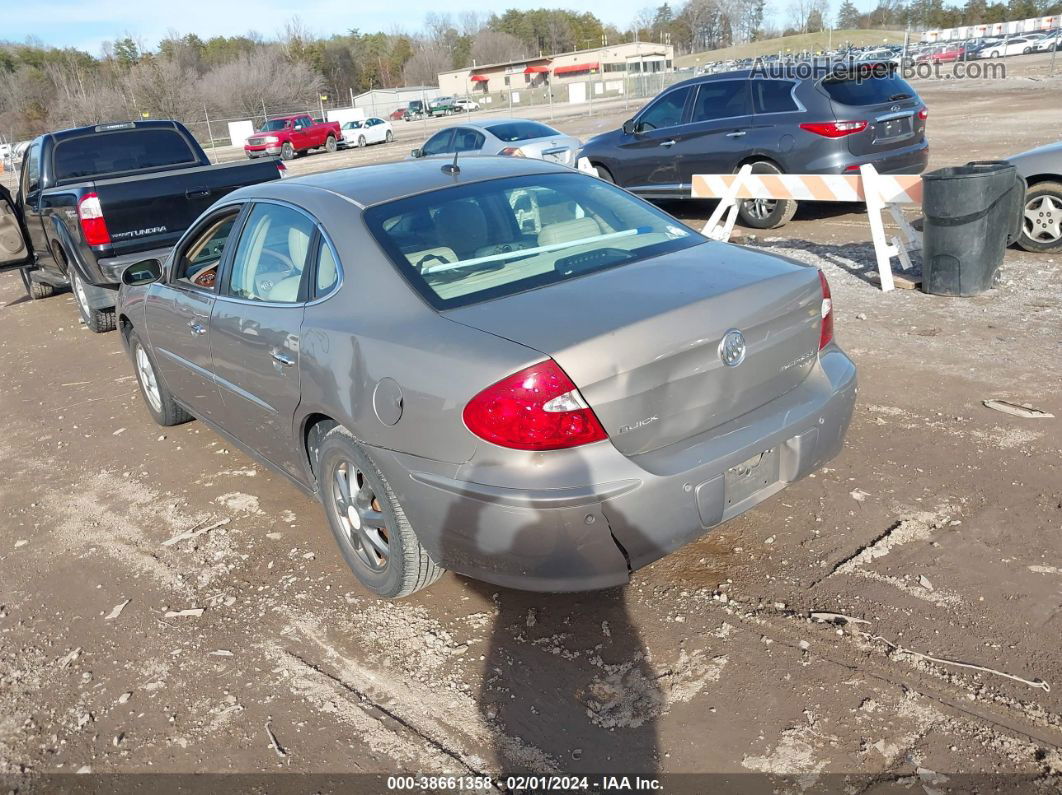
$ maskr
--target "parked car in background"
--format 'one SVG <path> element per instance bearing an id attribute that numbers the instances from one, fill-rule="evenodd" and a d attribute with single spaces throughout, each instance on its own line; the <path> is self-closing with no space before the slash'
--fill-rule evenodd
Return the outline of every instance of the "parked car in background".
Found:
<path id="1" fill-rule="evenodd" d="M 454 101 L 454 107 L 457 112 L 472 112 L 480 110 L 481 107 L 479 103 L 469 98 L 462 98 Z"/>
<path id="2" fill-rule="evenodd" d="M 390 143 L 394 137 L 392 127 L 389 122 L 377 117 L 369 117 L 363 121 L 355 120 L 347 122 L 342 126 L 342 141 L 344 147 L 363 147 L 369 144 L 382 143 Z"/>
<path id="3" fill-rule="evenodd" d="M 399 107 L 394 110 L 387 116 L 390 121 L 402 120 L 407 111 L 407 107 Z"/>
<path id="4" fill-rule="evenodd" d="M 468 120 L 459 126 L 446 128 L 437 132 L 428 139 L 423 146 L 410 152 L 413 158 L 427 158 L 453 156 L 456 152 L 465 156 L 474 155 L 497 155 L 541 159 L 574 167 L 576 163 L 575 156 L 582 144 L 578 138 L 564 134 L 540 122 L 522 119 L 500 118 Z"/>
<path id="5" fill-rule="evenodd" d="M 150 121 L 106 124 L 47 133 L 30 142 L 23 160 L 16 196 L 9 202 L 29 237 L 21 276 L 28 295 L 35 299 L 48 297 L 58 288 L 70 285 L 81 320 L 95 333 L 114 329 L 114 310 L 121 274 L 126 266 L 143 258 L 164 256 L 192 221 L 208 206 L 235 189 L 280 178 L 285 166 L 274 158 L 254 163 L 234 162 L 212 165 L 204 151 L 185 127 L 176 121 Z"/>
<path id="6" fill-rule="evenodd" d="M 960 60 L 964 57 L 964 49 L 956 45 L 945 44 L 933 47 L 926 51 L 919 54 L 915 59 L 916 62 L 943 63 L 948 63 Z"/>
<path id="7" fill-rule="evenodd" d="M 289 160 L 312 149 L 320 148 L 334 153 L 341 137 L 340 123 L 336 122 L 317 122 L 307 113 L 270 119 L 246 141 L 244 149 L 248 158 L 279 155 L 283 160 Z"/>
<path id="8" fill-rule="evenodd" d="M 360 583 L 380 597 L 402 597 L 430 584 L 447 568 L 497 585 L 543 591 L 581 591 L 625 584 L 632 573 L 771 497 L 788 484 L 809 475 L 841 450 L 856 396 L 856 367 L 834 341 L 831 291 L 821 271 L 765 252 L 713 242 L 627 192 L 571 169 L 527 158 L 470 158 L 454 172 L 433 161 L 403 162 L 319 174 L 234 193 L 202 215 L 167 259 L 136 264 L 127 271 L 118 307 L 123 337 L 150 416 L 164 427 L 197 417 L 319 500 L 342 554 Z M 215 274 L 209 287 L 198 283 L 206 271 Z"/>
<path id="9" fill-rule="evenodd" d="M 693 174 L 729 174 L 750 163 L 753 173 L 855 173 L 861 164 L 871 163 L 880 173 L 920 173 L 929 159 L 925 135 L 928 110 L 916 91 L 892 69 L 872 72 L 857 65 L 845 70 L 831 68 L 813 69 L 813 74 L 781 65 L 766 72 L 740 71 L 694 78 L 669 87 L 617 130 L 589 139 L 580 152 L 596 169 L 599 176 L 650 199 L 690 199 Z M 795 200 L 746 200 L 740 206 L 740 222 L 754 228 L 774 228 L 785 224 L 797 209 Z"/>
<path id="10" fill-rule="evenodd" d="M 1008 161 L 1014 164 L 1021 176 L 1026 180 L 1027 188 L 1023 213 L 1023 231 L 1017 242 L 1025 250 L 1035 252 L 1062 252 L 1062 141 L 1009 157 Z"/>
<path id="11" fill-rule="evenodd" d="M 979 51 L 979 58 L 995 58 L 1026 54 L 1032 51 L 1035 46 L 1027 37 L 1010 37 L 1005 39 L 988 44 Z"/>
<path id="12" fill-rule="evenodd" d="M 1035 47 L 1036 51 L 1041 52 L 1049 52 L 1053 50 L 1058 50 L 1062 49 L 1062 35 L 1057 31 L 1040 39 L 1036 42 Z"/>

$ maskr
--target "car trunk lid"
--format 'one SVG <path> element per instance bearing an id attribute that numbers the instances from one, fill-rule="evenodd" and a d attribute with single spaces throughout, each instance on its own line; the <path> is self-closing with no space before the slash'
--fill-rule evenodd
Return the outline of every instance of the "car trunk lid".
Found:
<path id="1" fill-rule="evenodd" d="M 822 82 L 822 88 L 830 97 L 835 117 L 842 121 L 867 121 L 867 127 L 861 131 L 845 136 L 849 150 L 854 155 L 871 155 L 916 144 L 924 140 L 925 122 L 917 117 L 923 103 L 909 84 L 893 72 L 872 76 L 861 75 L 831 77 Z"/>
<path id="2" fill-rule="evenodd" d="M 657 258 L 561 282 L 548 287 L 449 311 L 448 318 L 533 348 L 553 358 L 573 380 L 619 450 L 628 456 L 648 452 L 708 431 L 761 406 L 797 386 L 814 366 L 819 343 L 821 288 L 816 270 L 748 249 L 709 243 Z M 724 365 L 719 348 L 724 337 L 732 328 L 742 332 L 747 354 L 737 366 Z M 593 296 L 609 296 L 605 302 Z"/>

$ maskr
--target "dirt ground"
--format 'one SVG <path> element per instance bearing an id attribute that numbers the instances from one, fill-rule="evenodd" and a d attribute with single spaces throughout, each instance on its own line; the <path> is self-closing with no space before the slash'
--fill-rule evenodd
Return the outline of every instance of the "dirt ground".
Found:
<path id="1" fill-rule="evenodd" d="M 803 208 L 794 223 L 753 243 L 824 267 L 833 288 L 838 340 L 860 366 L 860 396 L 844 452 L 824 469 L 638 574 L 627 589 L 557 596 L 507 591 L 449 574 L 433 587 L 397 604 L 377 601 L 359 587 L 345 568 L 317 504 L 195 422 L 163 430 L 152 424 L 116 335 L 94 335 L 80 326 L 69 293 L 31 303 L 15 275 L 0 279 L 0 774 L 120 772 L 520 773 L 787 773 L 783 789 L 802 792 L 835 781 L 858 793 L 897 782 L 912 792 L 969 792 L 977 781 L 956 774 L 1003 774 L 991 786 L 1057 792 L 1062 777 L 1062 260 L 1010 250 L 1000 288 L 973 299 L 946 299 L 903 290 L 883 295 L 867 279 L 874 266 L 864 217 L 850 207 Z M 1002 81 L 919 83 L 929 108 L 933 166 L 999 157 L 1056 139 L 1062 126 L 1062 78 L 1045 79 L 1032 58 L 1027 73 Z M 400 156 L 414 135 L 403 130 L 397 145 L 294 160 L 292 174 Z M 613 115 L 557 119 L 558 128 L 585 136 L 625 119 L 621 107 Z M 1028 420 L 985 408 L 989 397 L 1030 404 L 1055 416 Z M 691 224 L 704 223 L 710 204 L 667 207 Z"/>

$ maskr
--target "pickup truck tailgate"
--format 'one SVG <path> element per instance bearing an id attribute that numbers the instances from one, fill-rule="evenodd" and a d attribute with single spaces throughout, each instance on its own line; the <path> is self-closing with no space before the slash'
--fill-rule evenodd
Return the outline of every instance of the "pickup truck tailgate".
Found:
<path id="1" fill-rule="evenodd" d="M 197 217 L 213 203 L 235 189 L 276 179 L 280 174 L 275 160 L 261 160 L 175 170 L 130 176 L 121 176 L 93 182 L 92 187 L 99 197 L 104 218 L 112 241 L 111 252 L 113 256 L 145 250 L 172 246 Z"/>

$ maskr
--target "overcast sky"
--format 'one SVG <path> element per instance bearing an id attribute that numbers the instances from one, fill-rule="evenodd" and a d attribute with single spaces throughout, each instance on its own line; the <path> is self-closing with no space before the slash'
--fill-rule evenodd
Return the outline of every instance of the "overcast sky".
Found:
<path id="1" fill-rule="evenodd" d="M 473 0 L 442 3 L 437 0 L 400 0 L 394 3 L 359 0 L 260 0 L 237 2 L 229 0 L 48 0 L 40 3 L 11 1 L 0 15 L 0 38 L 18 42 L 32 35 L 47 45 L 78 47 L 98 56 L 102 42 L 131 35 L 152 49 L 170 30 L 183 34 L 194 31 L 205 39 L 214 35 L 238 35 L 253 29 L 272 39 L 291 16 L 298 15 L 308 29 L 322 37 L 356 28 L 364 32 L 389 31 L 397 27 L 409 32 L 420 31 L 426 13 L 445 9 L 455 15 L 463 10 L 476 10 L 486 14 L 509 8 L 564 7 L 579 11 L 590 10 L 604 21 L 625 30 L 641 7 L 658 4 L 664 0 L 612 0 L 604 4 L 582 0 L 506 0 L 495 2 Z"/>

